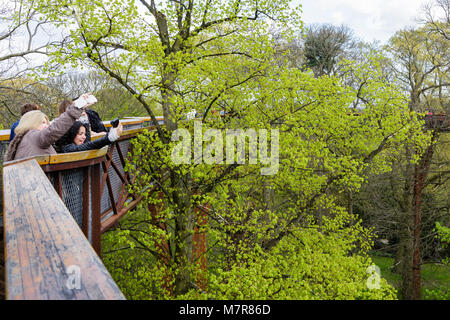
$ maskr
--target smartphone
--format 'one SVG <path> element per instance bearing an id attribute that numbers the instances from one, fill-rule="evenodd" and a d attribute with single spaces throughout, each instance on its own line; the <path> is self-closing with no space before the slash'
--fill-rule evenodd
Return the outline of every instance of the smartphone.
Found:
<path id="1" fill-rule="evenodd" d="M 118 127 L 119 123 L 119 118 L 117 118 L 111 121 L 110 122 L 111 126 L 114 128 Z"/>

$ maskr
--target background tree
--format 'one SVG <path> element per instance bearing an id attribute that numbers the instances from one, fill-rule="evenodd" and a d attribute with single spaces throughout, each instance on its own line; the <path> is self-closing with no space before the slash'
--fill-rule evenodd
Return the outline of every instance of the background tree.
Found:
<path id="1" fill-rule="evenodd" d="M 85 92 L 91 92 L 97 97 L 98 101 L 94 107 L 102 119 L 107 120 L 119 118 L 138 116 L 143 116 L 148 115 L 132 95 L 114 80 L 103 74 L 93 71 L 82 72 L 73 70 L 47 79 L 44 82 L 51 92 L 49 95 L 55 101 L 54 106 L 64 99 L 71 98 L 73 99 Z"/>
<path id="2" fill-rule="evenodd" d="M 440 34 L 445 40 L 450 40 L 450 32 L 449 28 L 450 24 L 450 0 L 435 0 L 427 3 L 422 6 L 422 11 L 421 15 L 418 20 L 422 23 L 426 25 L 429 31 Z"/>
<path id="3" fill-rule="evenodd" d="M 438 33 L 430 33 L 427 27 L 419 29 L 401 30 L 390 40 L 388 50 L 392 55 L 393 63 L 393 69 L 405 91 L 410 95 L 409 107 L 412 112 L 423 112 L 428 111 L 439 112 L 448 110 L 448 97 L 447 93 L 449 84 L 448 72 L 449 68 L 449 52 L 448 41 Z M 400 202 L 403 214 L 401 220 L 397 222 L 403 226 L 397 260 L 397 264 L 402 272 L 403 282 L 402 289 L 403 297 L 407 299 L 420 298 L 420 266 L 421 262 L 420 245 L 420 214 L 421 207 L 420 202 L 423 184 L 418 182 L 419 175 L 426 179 L 432 157 L 434 146 L 439 140 L 439 132 L 433 132 L 430 145 L 418 164 L 413 164 L 412 160 L 416 155 L 415 145 L 405 146 L 404 194 Z"/>
<path id="4" fill-rule="evenodd" d="M 337 27 L 330 24 L 316 24 L 308 27 L 305 34 L 304 45 L 304 50 L 305 62 L 304 67 L 312 69 L 317 76 L 328 75 L 333 75 L 337 73 L 337 68 L 342 58 L 349 57 L 349 53 L 356 47 L 357 42 L 351 29 L 344 25 Z"/>
<path id="5" fill-rule="evenodd" d="M 0 109 L 2 113 L 0 127 L 7 128 L 20 117 L 20 107 L 27 102 L 33 102 L 39 104 L 44 111 L 52 115 L 52 105 L 45 101 L 46 92 L 40 92 L 46 88 L 30 76 L 33 70 L 41 69 L 49 51 L 49 45 L 56 43 L 54 33 L 48 20 L 39 15 L 37 11 L 24 0 L 15 0 L 11 1 L 3 1 L 0 6 Z"/>

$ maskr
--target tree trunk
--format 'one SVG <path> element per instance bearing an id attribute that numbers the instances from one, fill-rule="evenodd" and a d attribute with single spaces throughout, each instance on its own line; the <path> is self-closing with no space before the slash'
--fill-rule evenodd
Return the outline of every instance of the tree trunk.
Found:
<path id="1" fill-rule="evenodd" d="M 433 146 L 436 136 L 434 132 L 430 145 L 422 156 L 418 164 L 414 166 L 411 163 L 412 148 L 408 148 L 407 153 L 407 163 L 404 199 L 403 202 L 404 224 L 402 225 L 401 240 L 399 248 L 398 257 L 400 257 L 400 268 L 402 276 L 402 283 L 401 290 L 402 298 L 408 300 L 415 300 L 420 299 L 421 293 L 421 252 L 420 248 L 421 222 L 421 197 L 425 180 L 427 175 L 433 153 Z"/>
<path id="2" fill-rule="evenodd" d="M 401 207 L 402 207 L 401 229 L 400 236 L 399 255 L 401 254 L 398 267 L 401 272 L 402 279 L 401 290 L 401 295 L 403 299 L 412 299 L 413 295 L 413 263 L 414 241 L 414 209 L 413 205 L 414 183 L 414 166 L 412 163 L 412 148 L 407 147 L 406 152 L 405 186 L 403 199 Z"/>
<path id="3" fill-rule="evenodd" d="M 348 199 L 347 197 L 348 202 L 347 205 L 348 209 L 348 213 L 351 215 L 353 215 L 353 192 L 350 188 L 348 191 Z"/>
<path id="4" fill-rule="evenodd" d="M 193 207 L 190 205 L 191 195 L 191 191 L 188 184 L 185 183 L 186 179 L 190 179 L 190 177 L 184 177 L 177 173 L 171 172 L 171 179 L 173 190 L 171 196 L 174 203 L 175 225 L 175 265 L 178 271 L 175 277 L 175 296 L 184 294 L 190 289 L 194 287 L 194 282 L 192 281 L 191 268 L 193 248 L 193 236 L 195 221 L 195 215 Z"/>
<path id="5" fill-rule="evenodd" d="M 419 300 L 421 296 L 421 248 L 420 244 L 421 240 L 420 236 L 421 234 L 421 197 L 425 181 L 433 154 L 433 146 L 436 135 L 434 131 L 432 138 L 430 146 L 429 146 L 419 162 L 415 167 L 414 203 L 414 212 L 415 216 L 414 221 L 414 243 L 413 266 L 413 278 L 414 294 L 413 298 Z"/>
<path id="6" fill-rule="evenodd" d="M 197 270 L 196 283 L 197 287 L 203 291 L 206 291 L 207 287 L 207 279 L 206 275 L 207 271 L 207 258 L 206 254 L 207 250 L 207 243 L 206 234 L 207 230 L 206 226 L 208 222 L 208 216 L 210 207 L 209 204 L 206 204 L 202 206 L 198 206 L 195 208 L 196 216 L 196 223 L 194 228 L 193 245 L 193 263 Z"/>
<path id="7" fill-rule="evenodd" d="M 154 244 L 155 250 L 158 255 L 158 260 L 159 268 L 164 268 L 165 272 L 165 276 L 162 280 L 162 284 L 163 290 L 172 296 L 173 294 L 173 289 L 172 285 L 173 281 L 173 277 L 170 272 L 171 260 L 170 249 L 169 244 L 165 237 L 160 237 L 162 238 L 156 240 Z M 160 213 L 164 210 L 164 206 L 163 201 L 161 205 L 149 204 L 148 208 L 151 213 L 152 220 L 152 224 L 163 231 L 163 232 L 167 232 L 167 226 L 163 219 L 161 218 Z M 163 199 L 165 195 L 161 192 L 158 193 L 159 199 Z"/>

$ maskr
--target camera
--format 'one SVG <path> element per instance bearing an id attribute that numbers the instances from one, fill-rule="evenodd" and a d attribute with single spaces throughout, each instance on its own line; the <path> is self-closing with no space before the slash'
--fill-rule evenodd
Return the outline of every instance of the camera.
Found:
<path id="1" fill-rule="evenodd" d="M 110 122 L 111 126 L 114 128 L 118 127 L 119 123 L 119 118 L 117 118 L 111 121 Z"/>

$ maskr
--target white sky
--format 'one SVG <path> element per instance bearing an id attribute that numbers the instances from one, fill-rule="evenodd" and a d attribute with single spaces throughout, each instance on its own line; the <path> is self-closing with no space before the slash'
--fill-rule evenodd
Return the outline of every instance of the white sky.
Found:
<path id="1" fill-rule="evenodd" d="M 330 23 L 337 26 L 341 24 L 344 24 L 351 28 L 357 37 L 367 42 L 371 42 L 377 40 L 384 44 L 396 31 L 408 26 L 416 26 L 419 24 L 414 20 L 419 16 L 421 5 L 432 0 L 292 0 L 292 6 L 302 3 L 303 9 L 302 19 L 305 25 L 316 23 Z M 6 3 L 10 0 L 0 0 L 0 4 Z M 0 47 L 0 55 L 2 50 L 7 50 L 10 48 Z M 39 61 L 40 56 L 35 57 Z"/>
<path id="2" fill-rule="evenodd" d="M 420 8 L 422 4 L 429 2 L 429 0 L 292 0 L 296 4 L 301 3 L 303 11 L 303 21 L 305 25 L 316 23 L 330 23 L 337 26 L 343 24 L 352 29 L 357 37 L 367 42 L 371 42 L 375 40 L 385 43 L 396 31 L 409 26 L 419 26 L 415 19 L 420 15 Z"/>

